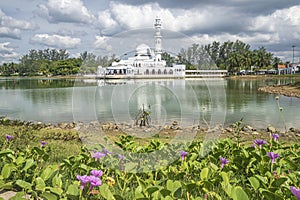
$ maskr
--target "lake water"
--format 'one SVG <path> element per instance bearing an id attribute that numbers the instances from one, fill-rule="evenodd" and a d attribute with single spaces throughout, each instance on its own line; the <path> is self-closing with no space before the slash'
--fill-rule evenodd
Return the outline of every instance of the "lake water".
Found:
<path id="1" fill-rule="evenodd" d="M 280 105 L 283 109 L 281 116 L 274 95 L 256 91 L 260 86 L 293 82 L 293 79 L 264 80 L 246 80 L 212 79 L 138 80 L 99 81 L 91 80 L 48 79 L 44 78 L 33 79 L 23 78 L 15 78 L 11 79 L 0 78 L 0 116 L 5 116 L 11 119 L 56 123 L 78 121 L 84 122 L 95 121 L 108 121 L 132 123 L 135 119 L 139 110 L 143 108 L 150 111 L 151 123 L 162 125 L 170 123 L 175 120 L 184 125 L 192 125 L 200 123 L 207 123 L 212 126 L 219 124 L 231 124 L 243 118 L 244 122 L 258 128 L 265 128 L 268 124 L 279 128 L 283 128 L 285 119 L 287 127 L 300 128 L 300 98 L 279 96 Z"/>

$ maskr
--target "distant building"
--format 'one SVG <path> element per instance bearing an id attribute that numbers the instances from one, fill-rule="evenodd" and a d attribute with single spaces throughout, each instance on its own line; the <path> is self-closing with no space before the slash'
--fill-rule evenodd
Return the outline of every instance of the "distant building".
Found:
<path id="1" fill-rule="evenodd" d="M 277 65 L 278 75 L 287 74 L 291 74 L 300 73 L 299 69 L 300 65 L 300 63 L 292 63 L 285 65 L 281 64 L 283 65 L 278 65 L 278 67 Z"/>

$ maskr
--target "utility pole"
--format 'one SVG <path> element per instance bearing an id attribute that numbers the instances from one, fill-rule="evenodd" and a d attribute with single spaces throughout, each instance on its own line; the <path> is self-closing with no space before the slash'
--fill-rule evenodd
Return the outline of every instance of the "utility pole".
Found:
<path id="1" fill-rule="evenodd" d="M 294 63 L 294 48 L 297 46 L 293 45 L 292 44 L 293 52 L 293 56 L 292 63 Z"/>

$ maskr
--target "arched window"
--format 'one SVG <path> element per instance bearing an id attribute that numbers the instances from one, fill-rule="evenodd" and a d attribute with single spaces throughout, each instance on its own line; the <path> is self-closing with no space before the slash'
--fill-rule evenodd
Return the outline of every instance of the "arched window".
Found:
<path id="1" fill-rule="evenodd" d="M 169 74 L 173 74 L 173 70 L 171 69 L 169 72 Z"/>
<path id="2" fill-rule="evenodd" d="M 167 70 L 165 68 L 164 73 L 165 74 L 167 74 Z"/>
<path id="3" fill-rule="evenodd" d="M 161 74 L 161 70 L 159 68 L 158 73 L 159 74 Z"/>
<path id="4" fill-rule="evenodd" d="M 153 68 L 152 73 L 153 74 L 155 74 L 155 70 Z"/>
<path id="5" fill-rule="evenodd" d="M 147 75 L 149 75 L 149 70 L 147 69 L 145 73 Z"/>

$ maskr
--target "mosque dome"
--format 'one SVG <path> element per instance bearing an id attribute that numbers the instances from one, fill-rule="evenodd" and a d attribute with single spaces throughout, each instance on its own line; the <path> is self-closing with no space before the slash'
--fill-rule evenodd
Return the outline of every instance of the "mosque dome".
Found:
<path id="1" fill-rule="evenodd" d="M 136 49 L 136 55 L 146 55 L 150 56 L 152 51 L 151 52 L 151 48 L 147 45 L 145 44 L 141 44 L 137 46 Z"/>

